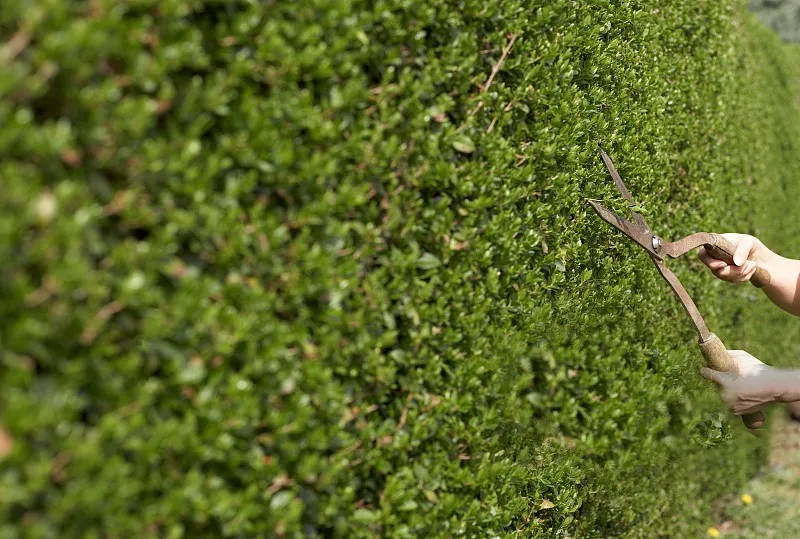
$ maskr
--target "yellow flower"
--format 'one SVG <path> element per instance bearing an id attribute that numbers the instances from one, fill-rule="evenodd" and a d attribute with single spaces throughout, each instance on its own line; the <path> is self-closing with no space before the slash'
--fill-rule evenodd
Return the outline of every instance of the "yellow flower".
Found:
<path id="1" fill-rule="evenodd" d="M 747 494 L 743 494 L 741 497 L 741 501 L 745 504 L 748 505 L 753 503 L 753 499 L 751 495 Z"/>
<path id="2" fill-rule="evenodd" d="M 713 537 L 720 537 L 720 531 L 715 527 L 708 527 L 707 532 L 708 536 Z"/>

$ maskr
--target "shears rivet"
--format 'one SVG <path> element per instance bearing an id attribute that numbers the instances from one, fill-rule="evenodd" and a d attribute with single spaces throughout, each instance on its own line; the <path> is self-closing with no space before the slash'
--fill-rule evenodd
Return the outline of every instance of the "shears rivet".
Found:
<path id="1" fill-rule="evenodd" d="M 660 252 L 662 245 L 662 240 L 657 236 L 653 235 L 651 241 L 653 249 L 656 253 Z"/>

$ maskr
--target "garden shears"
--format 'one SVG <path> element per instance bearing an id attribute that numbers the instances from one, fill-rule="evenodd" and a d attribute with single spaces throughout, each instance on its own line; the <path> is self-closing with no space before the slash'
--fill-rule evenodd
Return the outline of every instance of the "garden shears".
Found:
<path id="1" fill-rule="evenodd" d="M 677 258 L 698 247 L 704 246 L 710 255 L 733 265 L 733 255 L 737 246 L 718 234 L 698 232 L 673 242 L 668 242 L 653 233 L 641 215 L 631 210 L 632 222 L 620 216 L 594 201 L 587 201 L 601 218 L 622 232 L 647 252 L 661 275 L 667 282 L 680 301 L 684 309 L 693 322 L 699 337 L 699 345 L 709 368 L 718 371 L 727 372 L 733 368 L 733 362 L 721 340 L 709 330 L 695 304 L 677 277 L 665 264 L 665 257 Z M 602 159 L 623 198 L 633 203 L 632 197 L 610 158 L 598 144 Z M 755 429 L 763 426 L 765 419 L 763 412 L 759 411 L 754 413 L 741 416 L 748 429 Z M 762 288 L 770 283 L 771 277 L 766 269 L 759 267 L 749 282 L 758 288 Z"/>

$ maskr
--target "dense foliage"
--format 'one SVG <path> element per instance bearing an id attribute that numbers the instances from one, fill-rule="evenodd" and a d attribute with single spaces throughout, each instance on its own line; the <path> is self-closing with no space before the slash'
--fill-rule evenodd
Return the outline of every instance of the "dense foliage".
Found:
<path id="1" fill-rule="evenodd" d="M 584 202 L 591 197 L 626 211 L 598 159 L 598 141 L 610 152 L 653 226 L 668 239 L 699 230 L 753 232 L 787 255 L 800 253 L 789 241 L 799 229 L 787 213 L 798 193 L 796 80 L 788 52 L 731 2 L 443 0 L 265 2 L 4 0 L 0 19 L 0 447 L 0 537 L 276 536 L 281 537 L 532 537 L 687 536 L 707 513 L 710 499 L 731 489 L 757 468 L 763 446 L 721 411 L 716 393 L 696 375 L 702 361 L 690 323 L 643 253 L 597 219 Z M 689 257 L 672 264 L 714 328 L 731 348 L 746 347 L 768 362 L 786 355 L 797 327 L 751 288 L 722 286 Z"/>

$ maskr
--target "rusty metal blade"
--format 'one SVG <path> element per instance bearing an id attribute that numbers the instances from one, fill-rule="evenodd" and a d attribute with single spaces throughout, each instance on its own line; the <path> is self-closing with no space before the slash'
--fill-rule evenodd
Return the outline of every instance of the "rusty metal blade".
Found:
<path id="1" fill-rule="evenodd" d="M 655 265 L 662 276 L 666 280 L 681 303 L 685 311 L 689 316 L 693 323 L 702 343 L 705 342 L 710 338 L 711 334 L 706 325 L 703 318 L 692 299 L 673 272 L 667 268 L 663 261 L 655 258 L 652 258 Z"/>
<path id="2" fill-rule="evenodd" d="M 666 267 L 662 257 L 665 254 L 673 258 L 680 256 L 692 249 L 701 245 L 716 243 L 713 235 L 706 233 L 696 233 L 675 242 L 667 243 L 662 243 L 658 253 L 653 249 L 653 241 L 654 237 L 643 217 L 636 212 L 632 212 L 633 223 L 623 218 L 593 201 L 588 201 L 600 217 L 624 233 L 648 252 L 654 264 L 661 275 L 667 282 L 681 303 L 685 311 L 692 321 L 702 343 L 708 341 L 711 335 L 696 305 L 674 273 Z M 633 201 L 632 197 L 610 158 L 598 143 L 602 159 L 621 195 L 628 201 Z"/>
<path id="3" fill-rule="evenodd" d="M 702 232 L 698 232 L 677 241 L 663 244 L 662 249 L 662 253 L 673 258 L 679 257 L 691 250 L 697 247 L 705 245 L 715 245 L 715 238 L 713 234 Z"/>
<path id="4" fill-rule="evenodd" d="M 640 226 L 634 224 L 610 210 L 595 202 L 590 200 L 589 203 L 599 216 L 607 222 L 624 233 L 631 239 L 647 251 L 650 255 L 662 260 L 662 255 L 654 251 L 652 243 L 653 236 L 648 230 L 644 229 Z"/>
<path id="5" fill-rule="evenodd" d="M 600 144 L 598 144 L 602 159 L 623 198 L 629 201 L 633 202 L 633 198 L 624 183 L 621 177 L 617 171 L 611 159 L 602 148 Z M 650 229 L 642 216 L 638 213 L 632 211 L 633 222 L 649 232 Z"/>

